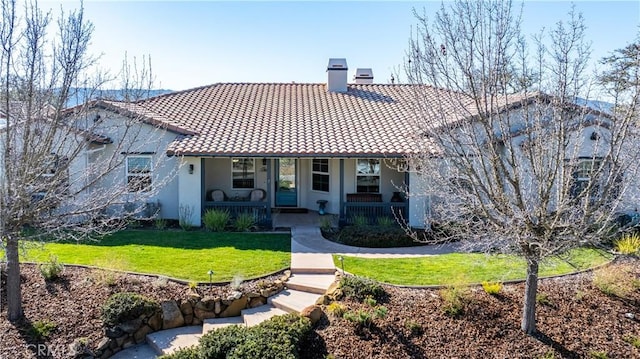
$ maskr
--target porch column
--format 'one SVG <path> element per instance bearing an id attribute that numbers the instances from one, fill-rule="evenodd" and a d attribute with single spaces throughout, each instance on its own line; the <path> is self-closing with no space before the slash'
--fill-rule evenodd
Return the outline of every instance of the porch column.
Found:
<path id="1" fill-rule="evenodd" d="M 272 196 L 272 179 L 271 175 L 272 167 L 272 160 L 268 159 L 266 162 L 266 175 L 267 177 L 266 184 L 267 182 L 266 195 L 267 206 L 266 211 L 266 218 L 268 222 L 272 225 L 272 214 L 271 210 Z"/>
<path id="2" fill-rule="evenodd" d="M 203 195 L 204 187 L 203 189 L 204 165 L 204 159 L 196 157 L 184 157 L 178 172 L 178 207 L 179 220 L 189 221 L 192 226 L 201 226 L 202 202 L 204 197 Z M 181 218 L 185 216 L 186 214 L 188 218 Z"/>
<path id="3" fill-rule="evenodd" d="M 340 159 L 339 171 L 340 175 L 339 198 L 340 209 L 339 210 L 339 223 L 342 224 L 346 222 L 344 200 L 344 165 L 344 159 Z"/>

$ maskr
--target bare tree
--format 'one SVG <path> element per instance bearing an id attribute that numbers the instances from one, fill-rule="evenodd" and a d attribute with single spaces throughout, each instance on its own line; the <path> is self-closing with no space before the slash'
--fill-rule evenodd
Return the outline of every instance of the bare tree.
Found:
<path id="1" fill-rule="evenodd" d="M 408 157 L 412 168 L 422 176 L 421 190 L 407 194 L 416 200 L 425 199 L 426 227 L 440 227 L 449 240 L 461 240 L 475 250 L 498 251 L 518 254 L 527 260 L 527 273 L 521 327 L 528 335 L 536 332 L 535 310 L 539 263 L 548 256 L 561 256 L 572 248 L 588 245 L 599 245 L 615 236 L 618 230 L 615 224 L 617 213 L 629 207 L 638 189 L 633 187 L 633 178 L 638 169 L 637 131 L 633 125 L 638 112 L 629 112 L 623 115 L 602 112 L 576 104 L 577 96 L 588 96 L 593 86 L 585 76 L 590 50 L 584 39 L 585 28 L 581 15 L 572 10 L 567 22 L 559 22 L 550 33 L 541 32 L 530 46 L 520 30 L 521 12 L 511 2 L 498 0 L 474 1 L 459 0 L 442 6 L 432 19 L 418 15 L 418 31 L 410 43 L 405 74 L 415 88 L 416 140 L 422 146 L 419 152 Z"/>
<path id="2" fill-rule="evenodd" d="M 139 213 L 145 200 L 162 186 L 162 179 L 153 178 L 154 169 L 164 164 L 130 161 L 126 176 L 123 168 L 126 154 L 160 150 L 162 134 L 158 127 L 145 125 L 141 119 L 129 116 L 119 108 L 119 115 L 107 101 L 86 102 L 69 110 L 64 107 L 77 86 L 102 86 L 104 77 L 91 80 L 89 73 L 95 69 L 96 62 L 87 52 L 94 26 L 84 18 L 83 9 L 61 14 L 55 34 L 50 33 L 52 14 L 43 12 L 36 2 L 27 1 L 21 8 L 14 0 L 1 0 L 2 18 L 0 26 L 0 87 L 0 109 L 4 120 L 0 127 L 0 238 L 6 257 L 8 319 L 13 321 L 23 317 L 20 281 L 19 246 L 28 241 L 73 239 L 79 240 L 107 233 L 122 227 L 124 216 Z M 149 72 L 144 69 L 138 83 L 125 82 L 135 89 L 148 87 L 145 83 L 150 80 Z"/>

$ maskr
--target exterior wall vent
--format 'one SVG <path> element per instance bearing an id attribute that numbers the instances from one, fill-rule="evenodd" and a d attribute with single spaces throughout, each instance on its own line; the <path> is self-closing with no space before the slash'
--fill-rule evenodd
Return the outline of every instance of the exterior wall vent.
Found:
<path id="1" fill-rule="evenodd" d="M 372 84 L 373 82 L 373 73 L 371 68 L 358 68 L 354 77 L 355 83 L 358 84 Z"/>
<path id="2" fill-rule="evenodd" d="M 348 69 L 346 59 L 342 58 L 330 58 L 327 68 L 328 79 L 327 86 L 327 90 L 330 92 L 347 92 L 347 73 Z"/>

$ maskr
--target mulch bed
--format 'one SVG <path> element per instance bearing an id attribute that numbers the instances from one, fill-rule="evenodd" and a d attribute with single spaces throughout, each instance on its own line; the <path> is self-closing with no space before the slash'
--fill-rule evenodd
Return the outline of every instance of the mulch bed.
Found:
<path id="1" fill-rule="evenodd" d="M 442 301 L 436 289 L 416 289 L 385 287 L 389 295 L 384 304 L 389 313 L 382 319 L 375 319 L 371 328 L 359 328 L 353 323 L 329 315 L 322 320 L 311 337 L 304 341 L 300 358 L 323 359 L 330 355 L 336 358 L 587 358 L 606 352 L 607 358 L 640 358 L 640 351 L 623 339 L 629 336 L 640 337 L 640 290 L 635 290 L 627 300 L 607 296 L 592 286 L 591 272 L 578 275 L 540 281 L 539 292 L 546 295 L 549 305 L 538 305 L 537 313 L 539 334 L 535 337 L 525 335 L 519 329 L 523 284 L 506 285 L 499 296 L 490 296 L 479 288 L 473 288 L 470 303 L 463 314 L 455 318 L 445 315 L 441 309 Z M 123 291 L 137 292 L 157 300 L 184 298 L 186 286 L 145 276 L 119 275 L 115 279 L 105 278 L 105 271 L 67 267 L 62 280 L 47 284 L 34 265 L 22 265 L 25 320 L 16 324 L 6 321 L 6 299 L 3 292 L 0 325 L 0 358 L 68 357 L 70 344 L 76 339 L 82 337 L 89 339 L 89 346 L 95 346 L 102 337 L 100 308 L 110 294 Z M 58 326 L 49 338 L 41 342 L 30 337 L 28 329 L 31 323 L 44 319 L 53 320 Z M 345 300 L 343 304 L 351 310 L 371 310 L 368 305 Z M 640 279 L 640 262 L 634 260 L 630 264 Z M 37 355 L 43 346 L 50 349 L 48 355 Z M 213 287 L 214 291 L 227 292 L 229 287 Z M 258 282 L 243 283 L 247 291 Z M 412 332 L 411 326 L 421 328 L 420 333 Z"/>
<path id="2" fill-rule="evenodd" d="M 360 328 L 354 323 L 328 315 L 320 324 L 312 338 L 305 343 L 301 357 L 315 359 L 325 358 L 329 354 L 336 358 L 559 358 L 595 358 L 597 354 L 606 353 L 606 358 L 640 358 L 640 350 L 622 339 L 629 336 L 640 338 L 640 290 L 635 290 L 628 300 L 607 296 L 592 286 L 592 273 L 586 273 L 561 278 L 540 280 L 539 293 L 545 294 L 549 304 L 537 306 L 537 326 L 539 334 L 535 337 L 528 336 L 520 330 L 521 309 L 524 284 L 506 285 L 499 296 L 490 296 L 480 288 L 473 288 L 471 295 L 471 300 L 464 313 L 456 318 L 448 317 L 442 310 L 442 300 L 435 289 L 410 289 L 385 286 L 390 298 L 383 304 L 388 310 L 387 316 L 382 319 L 375 319 L 371 328 Z M 345 299 L 343 304 L 351 310 L 371 310 L 370 306 Z M 639 262 L 634 260 L 631 264 L 635 269 L 636 278 L 640 278 Z M 422 329 L 420 333 L 412 333 L 411 328 L 417 325 Z M 629 312 L 635 319 L 627 318 Z"/>
<path id="3" fill-rule="evenodd" d="M 45 282 L 36 265 L 22 264 L 21 268 L 23 307 L 25 319 L 16 323 L 10 323 L 7 319 L 6 295 L 4 291 L 6 278 L 2 277 L 2 288 L 0 320 L 0 359 L 8 358 L 68 358 L 72 352 L 70 346 L 76 338 L 88 338 L 89 348 L 95 348 L 103 337 L 102 322 L 100 318 L 100 309 L 110 295 L 120 292 L 133 292 L 142 294 L 157 301 L 183 299 L 187 299 L 187 286 L 166 280 L 166 278 L 140 275 L 133 275 L 80 267 L 66 266 L 62 278 L 51 282 Z M 50 320 L 56 324 L 56 328 L 50 337 L 44 340 L 39 340 L 31 335 L 30 328 L 35 321 Z M 199 290 L 201 295 L 219 296 L 224 297 L 233 292 L 229 286 L 205 286 Z M 239 289 L 246 292 L 256 290 L 258 280 L 242 282 Z M 277 276 L 265 278 L 265 280 L 274 280 Z"/>

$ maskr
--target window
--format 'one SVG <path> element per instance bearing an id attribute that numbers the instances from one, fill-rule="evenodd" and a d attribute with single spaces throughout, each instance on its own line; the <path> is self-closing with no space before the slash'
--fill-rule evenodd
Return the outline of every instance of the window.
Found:
<path id="1" fill-rule="evenodd" d="M 312 189 L 316 191 L 329 192 L 329 163 L 328 159 L 312 159 Z"/>
<path id="2" fill-rule="evenodd" d="M 380 160 L 376 159 L 357 159 L 356 178 L 357 193 L 380 193 Z"/>
<path id="3" fill-rule="evenodd" d="M 255 172 L 255 160 L 247 158 L 232 158 L 232 187 L 235 189 L 250 189 L 254 188 Z"/>
<path id="4" fill-rule="evenodd" d="M 48 193 L 63 194 L 68 194 L 69 186 L 68 159 L 65 157 L 61 157 L 53 153 L 44 158 L 43 165 L 39 170 L 42 170 L 34 182 L 32 198 L 35 200 L 42 200 Z"/>
<path id="5" fill-rule="evenodd" d="M 572 176 L 573 178 L 573 182 L 570 189 L 570 194 L 572 198 L 576 198 L 581 195 L 584 190 L 588 187 L 590 182 L 594 179 L 594 175 L 599 169 L 602 163 L 602 159 L 581 159 L 573 170 Z M 597 183 L 593 183 L 591 187 L 591 195 L 593 199 L 598 194 L 599 188 Z"/>
<path id="6" fill-rule="evenodd" d="M 152 169 L 151 156 L 127 156 L 126 161 L 126 168 L 127 186 L 129 192 L 147 192 L 151 190 L 152 180 Z"/>

